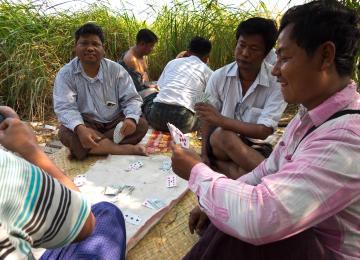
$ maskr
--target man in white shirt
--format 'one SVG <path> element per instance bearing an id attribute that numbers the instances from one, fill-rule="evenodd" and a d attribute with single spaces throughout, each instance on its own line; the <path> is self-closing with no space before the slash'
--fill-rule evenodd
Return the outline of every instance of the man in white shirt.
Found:
<path id="1" fill-rule="evenodd" d="M 272 149 L 271 145 L 262 141 L 273 133 L 286 106 L 281 93 L 280 87 L 275 77 L 271 75 L 272 66 L 264 60 L 274 46 L 277 35 L 277 27 L 273 20 L 255 17 L 242 22 L 238 26 L 236 35 L 237 43 L 235 50 L 235 61 L 215 71 L 210 79 L 205 91 L 211 95 L 212 104 L 196 103 L 195 110 L 202 120 L 202 131 L 203 139 L 202 156 L 205 163 L 210 164 L 234 179 L 253 169 L 271 153 Z"/>
<path id="2" fill-rule="evenodd" d="M 198 129 L 198 119 L 194 112 L 194 99 L 202 94 L 213 71 L 207 65 L 211 48 L 211 44 L 209 40 L 201 37 L 194 37 L 189 44 L 188 53 L 189 57 L 175 59 L 169 62 L 164 69 L 158 81 L 160 87 L 160 91 L 153 100 L 153 102 L 148 102 L 145 98 L 143 110 L 146 118 L 151 126 L 157 130 L 164 131 L 168 131 L 167 122 L 171 123 L 185 133 L 194 131 Z"/>

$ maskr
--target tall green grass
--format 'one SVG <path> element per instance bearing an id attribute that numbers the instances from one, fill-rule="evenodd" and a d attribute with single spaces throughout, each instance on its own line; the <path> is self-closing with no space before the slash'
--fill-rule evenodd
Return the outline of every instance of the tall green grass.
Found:
<path id="1" fill-rule="evenodd" d="M 235 43 L 235 30 L 240 21 L 255 15 L 280 17 L 280 14 L 275 14 L 262 3 L 249 9 L 250 0 L 245 1 L 239 8 L 233 8 L 219 4 L 217 0 L 190 0 L 174 1 L 171 7 L 166 6 L 153 11 L 155 18 L 153 23 L 147 24 L 136 19 L 132 14 L 113 10 L 103 4 L 90 5 L 80 11 L 58 11 L 50 6 L 50 13 L 47 1 L 43 0 L 25 4 L 15 4 L 6 0 L 0 0 L 0 98 L 3 103 L 15 108 L 23 118 L 41 120 L 48 116 L 53 116 L 52 97 L 52 91 L 53 81 L 58 70 L 73 57 L 74 33 L 79 26 L 88 21 L 93 21 L 103 27 L 105 34 L 105 48 L 107 57 L 114 60 L 118 60 L 120 54 L 134 44 L 137 31 L 141 28 L 147 27 L 154 31 L 159 37 L 159 41 L 153 53 L 149 58 L 151 79 L 157 79 L 167 62 L 175 57 L 180 51 L 185 50 L 189 41 L 193 36 L 197 35 L 209 38 L 213 44 L 210 60 L 210 67 L 216 69 L 232 61 Z M 345 0 L 349 5 L 353 4 L 353 0 Z M 359 82 L 359 70 L 355 76 Z"/>
<path id="2" fill-rule="evenodd" d="M 94 5 L 83 11 L 74 13 L 65 11 L 54 14 L 44 14 L 40 7 L 34 4 L 15 4 L 0 0 L 0 94 L 2 103 L 15 108 L 20 115 L 29 119 L 44 119 L 44 117 L 52 114 L 52 87 L 54 78 L 58 70 L 73 57 L 74 33 L 79 26 L 89 21 L 94 21 L 104 28 L 106 40 L 105 45 L 107 58 L 116 59 L 119 53 L 125 51 L 133 41 L 137 31 L 145 25 L 126 13 L 110 13 L 107 7 L 99 5 Z"/>

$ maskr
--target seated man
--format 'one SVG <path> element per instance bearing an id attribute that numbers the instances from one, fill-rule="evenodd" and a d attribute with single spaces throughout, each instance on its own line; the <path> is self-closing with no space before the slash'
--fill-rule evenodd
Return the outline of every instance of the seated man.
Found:
<path id="1" fill-rule="evenodd" d="M 104 50 L 103 46 L 104 36 L 101 28 L 95 24 L 87 23 L 79 28 L 75 34 L 75 47 L 76 57 L 63 67 L 56 76 L 53 95 L 54 101 L 54 109 L 61 124 L 59 135 L 61 142 L 70 149 L 72 155 L 82 161 L 88 154 L 128 154 L 145 155 L 145 148 L 138 144 L 146 133 L 148 128 L 146 121 L 140 117 L 142 100 L 138 94 L 129 75 L 122 66 L 110 60 L 104 58 Z M 115 136 L 118 142 L 123 137 L 120 145 L 113 142 Z"/>
<path id="2" fill-rule="evenodd" d="M 132 78 L 134 82 L 136 88 L 139 93 L 143 98 L 149 94 L 157 91 L 157 85 L 153 84 L 150 84 L 150 81 L 148 73 L 148 62 L 146 56 L 150 54 L 158 40 L 158 38 L 155 33 L 148 29 L 142 29 L 137 33 L 136 40 L 136 44 L 130 48 L 127 52 L 121 55 L 119 63 L 126 69 Z"/>
<path id="3" fill-rule="evenodd" d="M 41 259 L 125 259 L 126 233 L 124 219 L 119 209 L 110 203 L 103 202 L 96 204 L 91 207 L 89 202 L 82 196 L 79 190 L 63 172 L 56 167 L 37 144 L 31 129 L 21 122 L 14 111 L 6 107 L 0 107 L 0 112 L 6 119 L 0 123 L 0 144 L 7 149 L 18 154 L 16 155 L 0 148 L 0 259 L 34 259 L 31 249 L 39 247 L 49 249 L 42 255 Z"/>
<path id="4" fill-rule="evenodd" d="M 314 1 L 309 3 L 293 7 L 286 12 L 281 21 L 277 50 L 278 59 L 272 73 L 278 78 L 284 98 L 287 102 L 302 105 L 298 113 L 286 128 L 281 141 L 277 145 L 270 157 L 246 175 L 234 180 L 212 170 L 204 164 L 191 151 L 182 149 L 178 146 L 173 146 L 172 168 L 179 176 L 189 180 L 189 187 L 197 196 L 202 209 L 210 219 L 211 223 L 199 241 L 184 259 L 291 259 L 295 260 L 350 259 L 360 259 L 360 172 L 359 168 L 360 150 L 360 95 L 357 91 L 357 85 L 351 78 L 355 63 L 356 53 L 360 52 L 360 15 L 335 1 Z"/>
<path id="5" fill-rule="evenodd" d="M 252 170 L 271 153 L 272 149 L 271 145 L 262 141 L 272 134 L 277 125 L 286 106 L 280 91 L 280 87 L 275 77 L 271 75 L 272 66 L 263 61 L 275 44 L 277 35 L 276 23 L 272 20 L 257 17 L 241 22 L 238 27 L 236 34 L 237 44 L 235 50 L 235 57 L 236 61 L 221 68 L 214 72 L 206 88 L 206 92 L 211 95 L 213 105 L 200 103 L 195 106 L 195 110 L 203 122 L 202 127 L 203 142 L 202 153 L 204 162 L 215 167 L 220 170 L 229 177 L 236 178 L 245 172 Z"/>
<path id="6" fill-rule="evenodd" d="M 164 69 L 158 81 L 160 88 L 159 92 L 152 102 L 145 100 L 143 110 L 146 118 L 151 126 L 157 130 L 164 131 L 168 131 L 166 123 L 170 122 L 185 133 L 197 130 L 199 126 L 197 117 L 194 112 L 194 99 L 202 94 L 213 71 L 207 65 L 211 48 L 211 42 L 201 37 L 194 37 L 190 42 L 189 47 L 187 52 L 189 56 L 184 58 L 171 60 Z"/>

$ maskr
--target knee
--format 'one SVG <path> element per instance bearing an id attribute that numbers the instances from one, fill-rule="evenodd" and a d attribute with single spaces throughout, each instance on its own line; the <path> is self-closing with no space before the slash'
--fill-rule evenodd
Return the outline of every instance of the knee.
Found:
<path id="1" fill-rule="evenodd" d="M 236 135 L 234 132 L 222 129 L 223 128 L 217 128 L 212 134 L 210 137 L 210 143 L 213 149 L 227 149 L 234 145 L 232 139 L 233 136 Z"/>

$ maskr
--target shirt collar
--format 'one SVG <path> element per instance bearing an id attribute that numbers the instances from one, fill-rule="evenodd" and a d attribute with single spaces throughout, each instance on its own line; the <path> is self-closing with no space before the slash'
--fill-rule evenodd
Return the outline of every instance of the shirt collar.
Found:
<path id="1" fill-rule="evenodd" d="M 319 105 L 308 112 L 309 116 L 313 123 L 316 127 L 320 125 L 324 122 L 331 116 L 337 112 L 342 110 L 346 107 L 357 98 L 356 91 L 357 93 L 357 84 L 352 80 L 345 88 L 336 93 Z"/>
<path id="2" fill-rule="evenodd" d="M 260 71 L 257 76 L 255 80 L 256 82 L 257 80 L 257 85 L 261 85 L 265 87 L 270 87 L 270 84 L 269 73 L 271 73 L 272 66 L 268 64 L 263 61 L 261 65 Z M 229 77 L 238 77 L 238 66 L 236 62 L 233 62 L 230 66 L 227 72 L 226 76 Z"/>
<path id="3" fill-rule="evenodd" d="M 83 70 L 83 68 L 81 64 L 80 60 L 77 56 L 75 59 L 75 74 L 82 74 L 82 75 L 86 80 L 90 80 L 89 78 Z M 94 83 L 97 79 L 98 80 L 102 83 L 103 83 L 103 68 L 104 64 L 103 63 L 105 62 L 104 59 L 102 59 L 100 65 L 100 67 L 98 73 L 93 79 Z"/>

